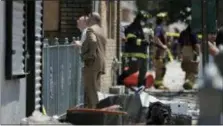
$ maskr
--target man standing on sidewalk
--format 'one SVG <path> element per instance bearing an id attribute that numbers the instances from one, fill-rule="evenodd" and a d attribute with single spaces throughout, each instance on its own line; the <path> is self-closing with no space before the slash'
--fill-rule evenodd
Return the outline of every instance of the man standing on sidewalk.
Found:
<path id="1" fill-rule="evenodd" d="M 87 29 L 86 34 L 86 38 L 83 43 L 81 49 L 81 54 L 82 60 L 84 64 L 83 77 L 85 93 L 85 102 L 88 108 L 96 108 L 96 105 L 99 101 L 98 97 L 97 92 L 100 91 L 101 86 L 100 81 L 102 73 L 103 74 L 105 74 L 105 61 L 106 45 L 107 41 L 105 37 L 103 29 L 101 27 L 101 18 L 99 14 L 95 12 L 94 12 L 89 15 L 89 20 L 88 24 L 89 26 Z"/>

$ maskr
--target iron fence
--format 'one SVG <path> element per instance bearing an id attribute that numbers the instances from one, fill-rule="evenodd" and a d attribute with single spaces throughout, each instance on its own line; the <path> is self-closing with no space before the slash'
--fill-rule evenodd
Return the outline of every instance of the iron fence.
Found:
<path id="1" fill-rule="evenodd" d="M 43 100 L 43 104 L 47 114 L 50 115 L 61 115 L 67 112 L 66 111 L 66 110 L 79 104 L 83 104 L 83 86 L 81 80 L 81 70 L 82 66 L 81 65 L 80 52 L 78 47 L 76 47 L 71 43 L 69 43 L 67 38 L 66 37 L 64 42 L 58 41 L 58 38 L 55 38 L 54 42 L 51 42 L 54 44 L 49 44 L 49 42 L 46 38 L 45 40 L 43 48 L 43 90 L 42 88 L 43 94 L 42 96 Z"/>

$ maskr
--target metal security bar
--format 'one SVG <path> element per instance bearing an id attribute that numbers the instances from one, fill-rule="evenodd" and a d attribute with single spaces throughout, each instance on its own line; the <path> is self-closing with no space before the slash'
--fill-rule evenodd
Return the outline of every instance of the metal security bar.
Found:
<path id="1" fill-rule="evenodd" d="M 35 11 L 36 9 L 35 16 L 35 32 L 36 30 L 35 36 L 36 40 L 35 38 L 35 110 L 39 111 L 41 108 L 41 82 L 42 78 L 41 75 L 42 71 L 41 66 L 42 65 L 41 62 L 42 58 L 41 56 L 42 50 L 42 46 L 41 37 L 43 36 L 42 33 L 42 11 L 43 7 L 42 5 L 42 1 L 36 1 L 35 6 Z"/>
<path id="2" fill-rule="evenodd" d="M 70 108 L 83 103 L 83 86 L 81 83 L 81 68 L 82 68 L 81 64 L 80 53 L 79 48 L 74 46 L 73 44 L 69 44 L 68 39 L 69 38 L 65 38 L 65 42 L 59 42 L 57 37 L 54 41 L 55 42 L 51 42 L 55 44 L 51 46 L 46 38 L 44 43 L 43 50 L 43 104 L 46 110 L 47 115 L 61 115 L 65 113 Z"/>

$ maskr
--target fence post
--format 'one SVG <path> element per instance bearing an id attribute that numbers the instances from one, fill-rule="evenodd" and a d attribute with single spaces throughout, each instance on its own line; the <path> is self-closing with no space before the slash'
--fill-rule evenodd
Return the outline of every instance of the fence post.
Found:
<path id="1" fill-rule="evenodd" d="M 58 45 L 59 45 L 59 40 L 56 36 L 55 38 L 54 41 L 55 39 L 55 44 Z"/>
<path id="2" fill-rule="evenodd" d="M 69 40 L 66 36 L 65 40 L 65 44 L 69 44 Z"/>
<path id="3" fill-rule="evenodd" d="M 73 100 L 73 89 L 72 91 L 73 87 L 73 76 L 75 76 L 71 73 L 73 73 L 72 68 L 73 68 L 73 64 L 72 62 L 74 58 L 74 54 L 72 55 L 71 55 L 73 51 L 73 49 L 72 44 L 70 44 L 67 49 L 67 58 L 68 56 L 67 60 L 68 70 L 67 68 L 68 72 L 68 79 L 69 77 L 68 81 L 69 79 L 68 83 L 69 87 L 68 85 L 69 89 L 68 91 L 69 97 L 69 107 L 73 107 L 73 103 L 74 105 Z M 74 41 L 74 38 L 73 39 Z"/>
<path id="4" fill-rule="evenodd" d="M 65 73 L 66 71 L 65 75 L 67 75 L 63 78 L 67 79 L 64 81 L 66 82 L 65 85 L 66 85 L 64 89 L 65 93 L 64 97 L 65 95 L 66 97 L 66 104 L 65 102 L 66 109 L 69 109 L 70 105 L 69 104 L 70 95 L 69 94 L 70 86 L 70 82 L 71 78 L 70 80 L 69 65 L 69 55 L 68 57 L 69 51 L 69 42 L 68 38 L 65 38 L 65 44 L 64 42 L 65 46 L 65 60 L 66 58 L 65 65 Z"/>
<path id="5" fill-rule="evenodd" d="M 43 101 L 42 106 L 44 114 L 47 114 L 48 111 L 47 111 L 49 107 L 48 100 L 49 96 L 48 98 L 48 94 L 47 90 L 48 92 L 49 80 L 48 81 L 49 73 L 49 69 L 48 56 L 49 58 L 48 50 L 49 42 L 47 38 L 45 38 L 43 42 L 43 51 L 42 55 L 43 59 L 42 63 L 43 79 L 42 89 L 43 93 L 42 97 Z"/>
<path id="6" fill-rule="evenodd" d="M 72 42 L 76 41 L 76 37 L 72 37 Z"/>
<path id="7" fill-rule="evenodd" d="M 46 47 L 49 45 L 49 42 L 47 38 L 45 38 L 44 41 L 43 46 Z"/>
<path id="8" fill-rule="evenodd" d="M 79 83 L 79 71 L 78 73 L 79 68 L 78 64 L 79 62 L 78 61 L 79 51 L 79 47 L 75 47 L 74 50 L 74 54 L 75 58 L 74 61 L 74 65 L 73 69 L 75 74 L 74 89 L 75 93 L 73 94 L 74 98 L 74 105 L 77 105 L 78 103 L 78 96 L 79 92 L 78 88 L 79 84 L 78 81 Z M 73 41 L 78 41 L 79 37 L 76 37 L 76 40 Z"/>
<path id="9" fill-rule="evenodd" d="M 56 36 L 55 38 L 56 49 L 57 59 L 57 64 L 56 69 L 57 67 L 56 74 L 57 72 L 56 78 L 55 78 L 57 83 L 55 83 L 55 91 L 54 89 L 55 97 L 55 101 L 56 105 L 55 106 L 55 110 L 54 114 L 59 113 L 59 108 L 58 110 L 59 106 L 59 102 L 58 97 L 60 94 L 59 90 L 60 80 L 60 76 L 59 78 L 60 72 L 60 68 L 59 63 L 60 65 L 59 56 L 59 40 Z"/>
<path id="10" fill-rule="evenodd" d="M 77 74 L 78 72 L 77 77 L 77 81 L 78 79 L 77 84 L 77 101 L 76 105 L 78 105 L 82 104 L 84 98 L 83 97 L 83 91 L 82 76 L 82 65 L 81 58 L 80 53 L 81 55 L 81 50 L 80 48 L 76 48 L 77 63 Z M 80 41 L 80 39 L 78 36 L 77 39 L 78 40 Z"/>

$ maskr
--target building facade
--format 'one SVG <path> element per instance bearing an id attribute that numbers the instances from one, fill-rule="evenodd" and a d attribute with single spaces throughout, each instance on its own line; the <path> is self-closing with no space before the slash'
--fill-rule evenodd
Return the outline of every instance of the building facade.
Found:
<path id="1" fill-rule="evenodd" d="M 0 47 L 1 49 L 0 54 L 1 58 L 0 67 L 0 85 L 1 93 L 0 97 L 1 101 L 1 110 L 0 108 L 1 114 L 1 124 L 18 124 L 22 118 L 26 116 L 26 82 L 25 78 L 19 79 L 6 79 L 5 74 L 6 69 L 5 67 L 5 63 L 4 61 L 6 60 L 5 56 L 7 52 L 6 51 L 6 44 L 8 39 L 6 39 L 6 28 L 7 22 L 5 22 L 6 16 L 6 2 L 0 2 L 0 18 L 1 16 L 0 23 Z M 12 13 L 13 13 L 15 9 L 19 9 L 19 4 L 18 4 L 12 9 Z M 17 27 L 19 31 L 22 27 Z"/>
<path id="2" fill-rule="evenodd" d="M 108 41 L 107 45 L 106 62 L 106 73 L 102 78 L 102 91 L 103 91 L 107 92 L 109 88 L 112 84 L 111 71 L 113 59 L 116 58 L 117 52 L 117 40 L 118 40 L 116 36 L 117 32 L 117 26 L 116 28 L 117 22 L 117 1 L 96 1 L 86 0 L 82 1 L 78 0 L 70 0 L 64 1 L 62 2 L 58 0 L 53 0 L 55 1 L 44 1 L 44 29 L 45 37 L 52 38 L 57 37 L 63 39 L 64 37 L 68 37 L 71 42 L 73 36 L 74 37 L 80 37 L 81 34 L 77 27 L 76 21 L 80 16 L 85 15 L 86 15 L 91 12 L 94 11 L 98 12 L 101 16 L 102 20 L 102 26 L 106 35 Z"/>
<path id="3" fill-rule="evenodd" d="M 1 71 L 0 72 L 1 106 L 0 111 L 1 109 L 1 124 L 20 124 L 21 119 L 25 117 L 30 116 L 34 110 L 41 110 L 41 88 L 40 90 L 41 84 L 41 40 L 43 36 L 42 33 L 42 1 L 40 0 L 38 1 L 8 1 L 0 2 L 0 18 L 1 16 L 0 25 L 0 44 L 1 48 L 0 54 L 1 58 L 0 67 Z"/>
<path id="4" fill-rule="evenodd" d="M 113 79 L 113 74 L 117 74 L 116 73 L 113 68 L 113 64 L 114 59 L 119 57 L 120 49 L 119 50 L 120 46 L 119 39 L 120 39 L 118 34 L 119 34 L 120 10 L 120 6 L 119 1 L 98 1 L 94 3 L 94 6 L 93 11 L 99 12 L 101 16 L 102 20 L 102 26 L 104 29 L 107 39 L 107 43 L 106 50 L 107 48 L 106 55 L 106 74 L 103 76 L 101 81 L 103 86 L 101 87 L 103 92 L 108 92 L 110 87 L 116 83 L 116 81 L 114 77 Z"/>
<path id="5" fill-rule="evenodd" d="M 102 20 L 102 25 L 105 31 L 108 40 L 106 56 L 106 73 L 102 78 L 102 90 L 107 93 L 109 88 L 112 84 L 112 80 L 111 75 L 113 59 L 117 57 L 119 50 L 116 48 L 119 48 L 118 43 L 119 39 L 117 36 L 117 19 L 120 19 L 116 16 L 119 12 L 117 7 L 118 3 L 117 1 L 112 1 L 108 2 L 104 1 L 98 1 L 94 2 L 86 0 L 84 2 L 76 1 L 69 1 L 72 3 L 63 2 L 55 0 L 56 1 L 31 1 L 28 0 L 24 1 L 10 1 L 0 2 L 0 57 L 2 58 L 0 64 L 0 89 L 1 91 L 0 96 L 1 106 L 0 110 L 1 116 L 0 120 L 2 124 L 19 124 L 22 118 L 30 116 L 34 110 L 42 111 L 41 103 L 42 71 L 42 47 L 43 37 L 52 38 L 57 37 L 61 38 L 68 37 L 76 37 L 80 36 L 80 32 L 76 27 L 76 21 L 78 17 L 84 14 L 87 14 L 91 11 L 97 11 L 101 14 Z"/>
<path id="6" fill-rule="evenodd" d="M 77 0 L 67 0 L 65 1 L 56 0 L 52 1 L 44 1 L 44 33 L 45 37 L 50 38 L 52 38 L 57 37 L 62 39 L 66 37 L 68 37 L 71 41 L 72 37 L 80 37 L 81 33 L 80 32 L 76 26 L 76 21 L 79 17 L 83 15 L 87 15 L 92 9 L 92 1 L 90 0 L 81 0 L 83 1 Z"/>

